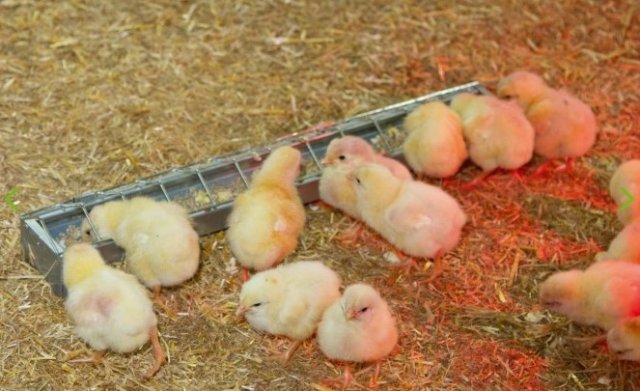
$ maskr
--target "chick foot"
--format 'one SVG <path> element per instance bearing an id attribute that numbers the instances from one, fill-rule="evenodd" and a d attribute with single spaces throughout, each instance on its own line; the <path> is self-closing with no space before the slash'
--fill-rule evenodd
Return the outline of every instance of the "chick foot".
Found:
<path id="1" fill-rule="evenodd" d="M 271 356 L 267 358 L 270 360 L 273 360 L 279 362 L 285 366 L 302 343 L 302 341 L 294 341 L 289 347 L 287 351 L 283 353 L 275 353 Z"/>
<path id="2" fill-rule="evenodd" d="M 494 170 L 495 171 L 490 171 L 488 172 L 484 171 L 480 174 L 478 175 L 472 180 L 462 185 L 461 184 L 461 189 L 464 190 L 470 190 L 475 189 L 478 185 L 484 181 L 489 177 L 496 171 Z"/>
<path id="3" fill-rule="evenodd" d="M 394 268 L 401 271 L 405 274 L 410 274 L 412 270 L 420 271 L 418 263 L 415 258 L 406 256 L 403 254 L 399 254 L 398 253 L 399 257 L 403 258 L 404 262 L 399 263 L 392 266 Z"/>
<path id="4" fill-rule="evenodd" d="M 106 350 L 103 350 L 99 351 L 93 351 L 91 357 L 87 358 L 78 359 L 74 359 L 67 362 L 71 363 L 90 363 L 101 364 L 103 361 Z"/>
<path id="5" fill-rule="evenodd" d="M 350 365 L 346 365 L 342 374 L 344 375 L 330 378 L 325 378 L 322 382 L 332 385 L 336 383 L 340 383 L 340 390 L 345 391 L 351 383 L 355 384 L 359 388 L 366 388 L 355 381 Z"/>
<path id="6" fill-rule="evenodd" d="M 574 158 L 567 158 L 565 161 L 559 164 L 555 164 L 556 161 L 550 159 L 546 160 L 535 169 L 531 176 L 536 177 L 542 177 L 546 176 L 549 172 L 565 172 L 569 173 L 573 171 L 574 163 Z"/>
<path id="7" fill-rule="evenodd" d="M 173 320 L 176 318 L 177 314 L 169 307 L 167 303 L 167 299 L 162 295 L 161 290 L 161 286 L 160 285 L 153 287 L 153 301 L 158 307 L 162 308 L 163 312 L 171 319 Z"/>
<path id="8" fill-rule="evenodd" d="M 557 166 L 555 169 L 556 172 L 564 172 L 569 173 L 573 172 L 574 168 L 574 158 L 567 158 L 564 162 Z"/>
<path id="9" fill-rule="evenodd" d="M 370 380 L 369 387 L 371 389 L 377 389 L 378 385 L 378 380 L 380 372 L 381 367 L 381 363 L 382 362 L 378 361 L 375 366 L 374 374 L 372 376 Z"/>
<path id="10" fill-rule="evenodd" d="M 571 340 L 576 342 L 584 347 L 584 348 L 589 349 L 594 347 L 594 346 L 606 341 L 607 339 L 607 333 L 595 336 L 583 337 L 574 337 L 570 338 Z"/>
<path id="11" fill-rule="evenodd" d="M 161 346 L 159 341 L 157 325 L 151 328 L 149 332 L 154 358 L 154 365 L 145 373 L 144 377 L 149 378 L 153 377 L 158 371 L 167 357 L 163 350 Z"/>
<path id="12" fill-rule="evenodd" d="M 432 282 L 437 277 L 444 271 L 444 264 L 442 261 L 442 252 L 438 252 L 434 258 L 433 259 L 433 269 L 431 274 L 426 280 L 427 283 Z"/>
<path id="13" fill-rule="evenodd" d="M 354 222 L 345 230 L 340 234 L 337 238 L 340 243 L 345 244 L 352 245 L 358 243 L 358 240 L 361 236 L 363 232 L 363 227 L 362 223 L 358 222 Z"/>

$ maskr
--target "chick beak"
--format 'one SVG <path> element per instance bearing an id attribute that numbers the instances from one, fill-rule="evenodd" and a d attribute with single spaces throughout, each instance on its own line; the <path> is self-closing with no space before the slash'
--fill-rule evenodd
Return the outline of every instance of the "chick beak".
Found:
<path id="1" fill-rule="evenodd" d="M 324 157 L 321 161 L 320 159 L 320 163 L 324 165 L 327 165 L 331 163 L 329 159 L 326 157 Z"/>
<path id="2" fill-rule="evenodd" d="M 237 320 L 241 321 L 242 320 L 244 319 L 244 316 L 247 311 L 248 311 L 248 307 L 244 306 L 245 305 L 240 305 L 236 311 L 235 315 L 236 315 Z"/>

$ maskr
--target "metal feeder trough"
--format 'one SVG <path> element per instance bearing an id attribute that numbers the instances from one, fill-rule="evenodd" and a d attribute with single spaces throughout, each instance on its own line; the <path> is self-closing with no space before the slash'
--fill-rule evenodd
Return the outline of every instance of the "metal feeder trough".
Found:
<path id="1" fill-rule="evenodd" d="M 180 203 L 188 209 L 199 234 L 206 235 L 226 228 L 226 221 L 235 196 L 246 189 L 253 171 L 259 168 L 262 160 L 275 148 L 284 145 L 290 145 L 302 151 L 304 168 L 297 182 L 297 186 L 302 200 L 306 203 L 318 200 L 318 182 L 321 172 L 321 161 L 331 140 L 346 135 L 354 135 L 367 139 L 374 147 L 390 156 L 401 158 L 402 124 L 404 117 L 422 103 L 432 100 L 450 101 L 453 96 L 461 92 L 488 94 L 487 90 L 478 81 L 433 93 L 417 98 L 358 115 L 327 127 L 289 135 L 270 145 L 246 150 L 227 156 L 212 158 L 205 162 L 171 170 L 143 179 L 106 190 L 88 193 L 64 202 L 24 214 L 20 217 L 21 242 L 24 259 L 45 276 L 55 294 L 65 297 L 66 291 L 62 282 L 62 255 L 67 241 L 73 233 L 80 234 L 80 225 L 94 206 L 118 199 L 127 199 L 138 196 L 148 196 L 158 200 L 168 200 Z M 101 253 L 107 262 L 116 262 L 123 259 L 124 251 L 111 240 L 103 240 L 94 232 L 92 236 L 96 239 L 93 244 Z"/>

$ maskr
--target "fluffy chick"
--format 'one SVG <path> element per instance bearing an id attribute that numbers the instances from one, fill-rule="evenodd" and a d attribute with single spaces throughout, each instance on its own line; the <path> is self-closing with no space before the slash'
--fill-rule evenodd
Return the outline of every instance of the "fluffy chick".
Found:
<path id="1" fill-rule="evenodd" d="M 469 93 L 460 93 L 454 97 L 451 103 L 451 108 L 462 118 L 464 136 L 466 140 L 470 159 L 487 173 L 499 168 L 510 170 L 515 170 L 527 163 L 532 158 L 534 145 L 534 129 L 518 105 L 513 102 L 502 101 L 493 96 L 485 95 L 476 95 Z"/>
<path id="2" fill-rule="evenodd" d="M 92 209 L 89 216 L 101 239 L 110 238 L 126 250 L 127 268 L 147 286 L 153 289 L 158 300 L 161 286 L 172 286 L 177 285 L 191 278 L 198 270 L 200 251 L 198 234 L 191 225 L 188 213 L 181 205 L 171 202 L 161 202 L 145 197 L 137 197 L 130 200 L 109 202 Z M 89 222 L 85 221 L 82 228 L 86 232 L 90 231 Z"/>
<path id="3" fill-rule="evenodd" d="M 466 216 L 458 202 L 442 189 L 419 181 L 398 179 L 385 167 L 375 164 L 367 164 L 355 170 L 354 175 L 358 208 L 365 222 L 392 244 L 411 256 L 433 258 L 437 258 L 456 246 L 461 236 L 461 230 L 467 220 Z"/>
<path id="4" fill-rule="evenodd" d="M 350 164 L 330 164 L 323 167 L 321 176 L 319 182 L 319 195 L 321 200 L 354 218 L 360 219 L 360 215 L 356 203 L 356 196 L 354 187 L 350 176 L 353 171 L 355 166 Z"/>
<path id="5" fill-rule="evenodd" d="M 640 219 L 636 219 L 625 227 L 613 240 L 610 244 L 606 252 L 602 252 L 596 255 L 596 260 L 616 260 L 627 261 L 636 263 L 640 263 Z"/>
<path id="6" fill-rule="evenodd" d="M 377 361 L 376 371 L 370 385 L 375 386 L 380 367 L 380 360 L 388 355 L 396 345 L 398 340 L 398 334 L 395 321 L 386 302 L 374 288 L 367 284 L 359 283 L 348 286 L 341 298 L 330 306 L 324 313 L 317 331 L 317 336 L 320 349 L 329 359 L 352 362 L 368 362 Z"/>
<path id="7" fill-rule="evenodd" d="M 294 251 L 305 223 L 305 214 L 304 207 L 294 183 L 300 172 L 301 154 L 297 149 L 287 146 L 283 146 L 273 151 L 254 175 L 249 189 L 237 197 L 228 220 L 228 229 L 226 235 L 232 252 L 243 267 L 260 271 L 272 267 Z"/>
<path id="8" fill-rule="evenodd" d="M 412 178 L 411 174 L 405 166 L 396 160 L 379 155 L 374 150 L 364 139 L 353 136 L 345 136 L 331 141 L 323 160 L 324 165 L 319 183 L 319 195 L 321 200 L 355 218 L 360 220 L 360 215 L 356 203 L 355 189 L 353 185 L 351 176 L 354 169 L 365 163 L 374 162 L 385 166 L 397 177 L 405 179 Z"/>
<path id="9" fill-rule="evenodd" d="M 404 128 L 409 133 L 403 144 L 403 149 L 406 160 L 415 173 L 437 178 L 445 178 L 455 175 L 468 156 L 462 129 L 462 123 L 459 116 L 445 104 L 440 101 L 433 101 L 421 105 L 406 117 L 404 121 Z"/>
<path id="10" fill-rule="evenodd" d="M 157 372 L 165 358 L 164 354 L 158 340 L 157 319 L 146 291 L 134 277 L 119 270 L 107 266 L 98 251 L 87 243 L 72 245 L 65 250 L 63 261 L 63 280 L 68 292 L 65 302 L 65 308 L 75 324 L 75 333 L 101 355 L 107 349 L 120 353 L 132 352 L 145 344 L 151 339 L 155 360 L 153 367 L 146 374 L 149 378 Z"/>
<path id="11" fill-rule="evenodd" d="M 618 207 L 617 214 L 619 220 L 625 225 L 640 216 L 640 199 L 634 200 L 631 204 L 624 208 L 619 208 L 623 205 L 628 202 L 629 198 L 628 194 L 625 194 L 625 190 L 634 197 L 640 196 L 640 160 L 630 160 L 621 164 L 614 173 L 610 181 L 609 187 L 610 193 L 615 202 Z"/>
<path id="12" fill-rule="evenodd" d="M 607 340 L 609 351 L 615 354 L 619 359 L 623 360 L 640 361 L 640 317 L 633 317 L 635 318 L 623 319 L 607 332 Z"/>
<path id="13" fill-rule="evenodd" d="M 294 343 L 283 357 L 288 360 L 300 343 L 311 336 L 315 331 L 325 309 L 337 300 L 340 296 L 340 279 L 334 271 L 317 261 L 302 261 L 279 266 L 256 274 L 242 286 L 240 294 L 240 302 L 236 315 L 243 315 L 254 329 L 276 335 L 283 335 L 293 339 Z"/>
<path id="14" fill-rule="evenodd" d="M 587 270 L 572 270 L 555 273 L 542 283 L 540 291 L 540 300 L 543 305 L 553 311 L 564 315 L 576 322 L 588 325 L 595 325 L 607 330 L 614 326 L 619 320 L 633 316 L 640 315 L 640 265 L 624 262 L 606 260 L 592 264 Z"/>
<path id="15" fill-rule="evenodd" d="M 535 153 L 549 159 L 572 158 L 584 155 L 594 144 L 598 129 L 595 117 L 590 107 L 567 91 L 554 89 L 548 86 L 541 77 L 533 73 L 524 71 L 517 71 L 500 80 L 497 87 L 497 95 L 504 98 L 513 98 L 524 111 L 526 116 L 535 130 Z"/>
<path id="16" fill-rule="evenodd" d="M 364 139 L 354 136 L 344 136 L 344 137 L 333 139 L 328 146 L 323 162 L 330 165 L 335 163 L 350 164 L 354 167 L 364 163 L 376 163 L 387 167 L 396 177 L 404 179 L 411 179 L 412 175 L 406 166 L 394 159 L 383 156 L 375 152 L 372 146 Z"/>

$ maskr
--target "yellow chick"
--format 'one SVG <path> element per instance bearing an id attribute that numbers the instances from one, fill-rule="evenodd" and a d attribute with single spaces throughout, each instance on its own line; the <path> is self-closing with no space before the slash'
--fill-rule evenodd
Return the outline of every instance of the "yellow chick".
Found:
<path id="1" fill-rule="evenodd" d="M 596 255 L 596 260 L 617 260 L 633 262 L 640 264 L 640 217 L 626 226 L 613 240 L 610 244 L 606 252 L 602 252 Z"/>
<path id="2" fill-rule="evenodd" d="M 513 170 L 517 169 L 529 162 L 533 155 L 534 139 L 534 129 L 516 103 L 502 101 L 493 96 L 483 95 L 476 95 L 469 93 L 460 93 L 454 97 L 451 103 L 451 108 L 462 118 L 464 136 L 467 143 L 470 159 L 484 170 L 484 176 L 498 168 Z"/>
<path id="3" fill-rule="evenodd" d="M 226 235 L 232 252 L 243 267 L 260 271 L 272 267 L 294 251 L 305 223 L 305 214 L 304 207 L 294 183 L 300 172 L 301 154 L 297 149 L 285 145 L 273 151 L 254 175 L 249 189 L 237 197 L 228 220 L 228 229 Z M 245 268 L 244 273 L 245 281 L 248 276 Z"/>
<path id="4" fill-rule="evenodd" d="M 133 276 L 106 265 L 99 252 L 88 244 L 83 243 L 72 245 L 66 249 L 63 259 L 63 280 L 68 292 L 64 305 L 66 310 L 75 324 L 75 333 L 98 352 L 93 359 L 98 361 L 107 349 L 120 353 L 127 353 L 136 350 L 151 340 L 155 361 L 153 367 L 144 375 L 151 378 L 158 370 L 166 357 L 158 341 L 157 319 L 146 291 Z"/>
<path id="5" fill-rule="evenodd" d="M 329 143 L 323 163 L 331 165 L 336 163 L 347 164 L 354 166 L 358 166 L 364 163 L 376 163 L 387 167 L 396 177 L 404 179 L 410 179 L 413 177 L 407 167 L 397 160 L 383 156 L 375 152 L 372 146 L 364 139 L 354 136 L 345 136 L 343 137 L 334 139 Z"/>
<path id="6" fill-rule="evenodd" d="M 610 193 L 615 202 L 618 207 L 617 212 L 618 219 L 624 224 L 628 223 L 640 216 L 640 181 L 640 160 L 630 160 L 621 164 L 616 170 L 611 178 L 609 187 Z M 630 196 L 636 198 L 629 205 Z"/>
<path id="7" fill-rule="evenodd" d="M 614 326 L 621 319 L 640 314 L 640 265 L 626 262 L 604 260 L 595 263 L 585 270 L 572 270 L 555 273 L 542 283 L 540 291 L 540 300 L 543 305 L 553 311 L 564 315 L 576 322 L 588 325 L 595 325 L 607 330 Z"/>
<path id="8" fill-rule="evenodd" d="M 433 101 L 421 105 L 406 117 L 404 121 L 404 129 L 409 133 L 403 145 L 404 155 L 409 165 L 415 173 L 437 178 L 446 178 L 456 174 L 468 155 L 463 135 L 462 124 L 459 116 L 445 104 L 439 101 Z"/>
<path id="9" fill-rule="evenodd" d="M 398 179 L 385 167 L 375 164 L 367 164 L 355 170 L 354 175 L 358 207 L 364 221 L 392 244 L 411 256 L 431 258 L 437 258 L 456 246 L 461 236 L 461 230 L 467 220 L 466 216 L 458 202 L 442 189 L 419 181 Z"/>
<path id="10" fill-rule="evenodd" d="M 396 345 L 398 340 L 398 334 L 395 321 L 386 302 L 374 288 L 364 283 L 357 283 L 346 288 L 341 298 L 330 306 L 324 313 L 317 331 L 317 336 L 320 349 L 327 357 L 333 360 L 352 362 L 377 362 L 376 369 L 371 381 L 372 388 L 376 386 L 380 368 L 380 360 L 389 355 Z M 346 379 L 350 378 L 347 374 Z"/>
<path id="11" fill-rule="evenodd" d="M 612 328 L 607 332 L 607 342 L 610 352 L 613 352 L 619 359 L 623 360 L 640 361 L 640 317 L 636 316 L 631 318 L 621 320 Z"/>
<path id="12" fill-rule="evenodd" d="M 254 329 L 276 335 L 283 335 L 295 340 L 288 351 L 284 355 L 285 363 L 289 359 L 301 342 L 313 335 L 325 309 L 336 301 L 340 296 L 340 279 L 335 272 L 320 262 L 316 261 L 303 261 L 284 265 L 257 273 L 241 287 L 240 302 L 236 315 L 244 317 Z"/>
<path id="13" fill-rule="evenodd" d="M 535 130 L 535 153 L 548 159 L 573 158 L 581 156 L 588 152 L 595 142 L 598 129 L 594 114 L 589 106 L 565 90 L 557 90 L 548 86 L 541 77 L 533 73 L 524 71 L 517 71 L 502 79 L 497 86 L 497 96 L 509 99 L 513 98 L 524 111 L 526 116 Z"/>
<path id="14" fill-rule="evenodd" d="M 374 150 L 365 140 L 354 136 L 345 136 L 331 141 L 322 162 L 324 165 L 319 183 L 319 195 L 321 200 L 334 207 L 357 219 L 361 219 L 356 203 L 355 190 L 351 176 L 354 169 L 365 163 L 373 162 L 383 165 L 393 172 L 399 178 L 408 179 L 412 178 L 411 173 L 403 164 L 396 160 L 379 155 Z"/>
<path id="15" fill-rule="evenodd" d="M 355 189 L 350 177 L 356 165 L 338 163 L 323 166 L 321 177 L 319 181 L 319 195 L 321 200 L 334 207 L 342 211 L 353 218 L 360 219 L 360 215 L 356 203 Z"/>
<path id="16" fill-rule="evenodd" d="M 161 202 L 145 197 L 137 197 L 130 200 L 109 202 L 92 209 L 89 216 L 101 238 L 111 238 L 126 251 L 127 268 L 147 286 L 153 289 L 156 300 L 159 300 L 161 286 L 172 286 L 177 285 L 191 278 L 198 270 L 200 251 L 198 234 L 191 225 L 188 213 L 182 206 L 172 202 Z M 89 225 L 86 220 L 83 224 L 84 232 L 89 232 Z"/>

